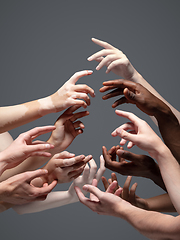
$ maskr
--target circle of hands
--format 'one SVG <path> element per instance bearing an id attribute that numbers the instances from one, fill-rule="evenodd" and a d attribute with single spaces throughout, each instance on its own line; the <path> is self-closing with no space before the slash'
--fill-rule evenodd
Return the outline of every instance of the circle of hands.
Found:
<path id="1" fill-rule="evenodd" d="M 94 89 L 84 84 L 76 84 L 79 78 L 93 74 L 89 69 L 75 73 L 57 92 L 50 96 L 50 101 L 53 106 L 53 112 L 57 112 L 65 110 L 56 121 L 54 126 L 38 127 L 20 135 L 5 152 L 14 152 L 14 156 L 10 155 L 8 164 L 4 169 L 15 167 L 21 163 L 28 157 L 40 156 L 45 158 L 53 156 L 42 169 L 26 173 L 22 173 L 4 181 L 11 187 L 4 199 L 11 204 L 21 204 L 28 203 L 35 200 L 44 200 L 56 185 L 58 183 L 73 182 L 67 192 L 73 202 L 80 200 L 81 202 L 100 214 L 105 214 L 116 215 L 115 209 L 119 201 L 126 201 L 126 204 L 131 204 L 144 209 L 148 209 L 148 205 L 145 199 L 140 198 L 136 194 L 137 182 L 130 187 L 132 176 L 138 176 L 153 179 L 154 175 L 160 175 L 159 167 L 153 159 L 154 155 L 154 146 L 158 145 L 161 140 L 153 131 L 146 122 L 140 119 L 133 114 L 128 112 L 117 110 L 115 112 L 118 116 L 128 118 L 128 122 L 115 129 L 112 133 L 113 138 L 117 136 L 121 137 L 120 145 L 114 146 L 108 151 L 104 145 L 102 148 L 102 155 L 100 158 L 100 167 L 97 171 L 97 166 L 91 154 L 87 156 L 83 155 L 75 156 L 75 153 L 70 153 L 65 150 L 78 135 L 82 134 L 85 127 L 83 123 L 80 119 L 89 115 L 88 111 L 75 112 L 81 107 L 85 108 L 91 104 L 89 95 L 95 97 Z M 164 109 L 165 105 L 162 101 L 140 84 L 136 82 L 138 74 L 124 53 L 106 42 L 93 38 L 92 42 L 104 48 L 88 58 L 88 61 L 97 61 L 98 63 L 96 70 L 100 70 L 104 65 L 106 68 L 106 73 L 113 72 L 117 75 L 122 77 L 123 79 L 112 80 L 103 82 L 103 86 L 99 91 L 106 94 L 101 99 L 106 100 L 115 97 L 119 97 L 112 105 L 113 108 L 125 103 L 135 104 L 139 109 L 150 116 L 156 116 L 156 108 Z M 120 174 L 128 176 L 123 187 L 119 186 L 116 174 L 112 173 L 111 178 L 107 180 L 103 175 L 105 167 Z M 126 142 L 128 150 L 136 145 L 143 150 L 149 153 L 150 156 L 144 155 L 138 155 L 122 149 Z M 53 131 L 48 141 L 32 141 L 37 137 L 43 134 Z M 24 184 L 19 191 L 21 191 L 21 198 L 17 198 L 18 193 L 17 190 L 20 178 Z M 97 185 L 101 178 L 106 192 L 99 190 Z M 165 190 L 166 188 L 161 177 L 157 184 Z M 90 192 L 90 199 L 85 196 L 87 192 Z M 31 193 L 31 197 L 27 196 L 27 190 Z M 21 151 L 11 151 L 19 148 L 21 148 Z M 22 187 L 24 192 L 24 196 L 22 199 Z M 148 136 L 148 141 L 144 141 Z"/>

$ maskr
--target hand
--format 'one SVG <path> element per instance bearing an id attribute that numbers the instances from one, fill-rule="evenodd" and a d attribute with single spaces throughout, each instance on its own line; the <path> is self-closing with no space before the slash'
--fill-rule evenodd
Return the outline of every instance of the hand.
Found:
<path id="1" fill-rule="evenodd" d="M 102 147 L 102 148 L 104 160 L 105 160 L 105 167 L 111 170 L 127 176 L 129 175 L 133 176 L 144 177 L 152 180 L 156 184 L 166 191 L 166 188 L 162 179 L 162 178 L 158 164 L 150 157 L 146 155 L 138 155 L 124 150 L 123 147 L 117 146 L 113 146 L 108 152 L 105 146 Z M 118 160 L 117 162 L 116 158 L 117 156 Z M 118 179 L 114 179 L 112 180 L 116 180 Z"/>
<path id="2" fill-rule="evenodd" d="M 90 97 L 95 97 L 94 90 L 88 86 L 84 84 L 81 84 L 75 85 L 79 78 L 92 74 L 92 71 L 88 70 L 84 70 L 84 71 L 77 72 L 60 88 L 57 92 L 50 96 L 50 102 L 52 102 L 48 104 L 53 105 L 53 107 L 55 112 L 58 112 L 67 108 L 73 105 L 77 105 L 85 108 L 90 105 L 90 99 L 88 95 L 89 94 L 92 96 Z"/>
<path id="3" fill-rule="evenodd" d="M 53 181 L 53 180 L 57 180 L 59 184 L 60 183 L 64 183 L 69 182 L 73 180 L 79 176 L 83 171 L 86 164 L 86 163 L 92 159 L 92 155 L 87 156 L 81 155 L 75 157 L 75 154 L 70 153 L 66 151 L 63 152 L 58 154 L 55 154 L 52 158 L 46 165 L 44 168 L 44 169 L 48 170 L 48 175 L 45 176 L 43 182 L 47 182 L 49 183 Z"/>
<path id="4" fill-rule="evenodd" d="M 42 141 L 33 141 L 35 138 L 41 135 L 49 132 L 55 129 L 55 126 L 46 126 L 44 127 L 37 127 L 19 135 L 19 137 L 7 148 L 2 152 L 0 153 L 1 159 L 3 159 L 5 163 L 5 165 L 4 170 L 12 168 L 18 165 L 30 156 L 43 156 L 48 157 L 52 155 L 46 151 L 54 147 L 52 144 Z"/>
<path id="5" fill-rule="evenodd" d="M 140 208 L 144 209 L 149 210 L 148 203 L 146 200 L 139 197 L 135 194 L 137 186 L 137 183 L 134 183 L 131 188 L 130 188 L 130 184 L 132 179 L 132 176 L 128 176 L 124 184 L 123 188 L 122 188 L 118 185 L 118 183 L 117 178 L 115 173 L 112 173 L 111 176 L 111 178 L 107 180 L 105 177 L 102 177 L 102 180 L 105 190 L 107 190 L 110 184 L 114 181 L 116 181 L 117 182 L 117 186 L 115 187 L 114 192 L 116 192 L 116 190 L 120 188 L 122 189 L 122 193 L 121 191 L 120 197 L 126 201 L 127 201 L 133 205 Z M 129 191 L 129 187 L 130 189 Z"/>
<path id="6" fill-rule="evenodd" d="M 117 110 L 115 111 L 117 115 L 123 117 L 128 118 L 131 122 L 123 124 L 123 125 L 113 131 L 111 135 L 114 137 L 119 136 L 123 139 L 120 141 L 120 145 L 124 145 L 128 140 L 129 142 L 127 146 L 129 148 L 130 148 L 134 145 L 136 145 L 143 150 L 148 152 L 149 153 L 151 157 L 156 158 L 157 154 L 162 151 L 164 151 L 165 147 L 164 143 L 161 140 L 150 127 L 147 123 L 139 118 L 133 114 L 128 112 Z M 132 132 L 127 132 L 129 130 Z"/>
<path id="7" fill-rule="evenodd" d="M 77 120 L 78 119 L 86 116 L 90 114 L 89 113 L 88 111 L 85 111 L 74 113 L 80 107 L 75 105 L 67 109 L 57 120 L 55 124 L 56 129 L 53 131 L 48 141 L 50 143 L 54 145 L 54 149 L 52 151 L 56 153 L 63 151 L 67 148 L 78 135 L 83 133 L 84 125 L 81 121 Z"/>
<path id="8" fill-rule="evenodd" d="M 78 198 L 75 191 L 74 187 L 76 186 L 80 188 L 83 192 L 85 194 L 87 193 L 81 189 L 86 184 L 92 184 L 93 179 L 97 179 L 97 185 L 98 183 L 105 171 L 104 160 L 102 156 L 100 156 L 100 167 L 97 172 L 97 166 L 93 158 L 89 161 L 90 169 L 87 163 L 86 165 L 83 172 L 82 176 L 80 176 L 74 180 L 74 181 L 71 185 L 68 191 L 71 196 L 71 198 L 73 202 L 78 201 Z"/>
<path id="9" fill-rule="evenodd" d="M 115 188 L 117 184 L 116 180 L 110 185 L 106 191 L 107 192 L 103 192 L 96 187 L 97 183 L 97 182 L 94 178 L 92 185 L 84 185 L 83 188 L 84 191 L 90 192 L 90 194 L 91 198 L 89 199 L 85 197 L 80 188 L 76 187 L 75 188 L 77 194 L 80 202 L 87 206 L 88 207 L 93 211 L 99 213 L 97 214 L 109 215 L 119 217 L 119 213 L 120 209 L 124 209 L 125 206 L 129 206 L 130 204 L 119 197 L 122 190 L 123 189 L 119 189 L 113 194 Z"/>
<path id="10" fill-rule="evenodd" d="M 107 68 L 106 73 L 108 73 L 111 71 L 120 76 L 126 79 L 134 81 L 133 80 L 136 71 L 124 53 L 111 45 L 109 43 L 93 38 L 92 37 L 92 41 L 96 44 L 106 49 L 104 49 L 92 55 L 88 58 L 88 61 L 92 61 L 95 60 L 100 63 L 98 65 L 95 70 L 99 70 L 104 66 L 108 67 Z"/>
<path id="11" fill-rule="evenodd" d="M 125 96 L 115 101 L 112 106 L 114 108 L 118 106 L 119 105 L 126 103 L 130 103 L 134 104 L 142 111 L 147 114 L 151 116 L 155 116 L 159 113 L 167 112 L 170 111 L 169 107 L 163 102 L 144 87 L 141 84 L 132 82 L 127 80 L 120 79 L 118 80 L 114 80 L 103 82 L 104 87 L 100 88 L 100 92 L 105 92 L 109 90 L 114 90 L 103 96 L 104 100 L 121 95 Z"/>
<path id="12" fill-rule="evenodd" d="M 22 173 L 14 176 L 0 183 L 0 200 L 6 202 L 14 204 L 19 205 L 34 201 L 41 200 L 41 201 L 46 199 L 47 194 L 52 191 L 52 189 L 56 186 L 57 182 L 58 181 L 53 181 L 49 186 L 46 184 L 42 187 L 41 188 L 35 187 L 31 184 L 31 181 L 35 178 L 40 177 L 46 174 L 47 174 L 47 170 L 45 170 L 39 169 L 39 170 L 28 172 Z"/>

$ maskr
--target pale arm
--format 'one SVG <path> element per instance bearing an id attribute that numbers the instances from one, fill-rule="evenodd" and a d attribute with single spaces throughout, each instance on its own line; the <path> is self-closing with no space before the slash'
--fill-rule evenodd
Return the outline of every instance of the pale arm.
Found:
<path id="1" fill-rule="evenodd" d="M 131 122 L 124 124 L 118 128 L 114 132 L 113 130 L 112 136 L 119 136 L 122 138 L 119 144 L 124 145 L 129 140 L 127 147 L 130 148 L 134 145 L 136 145 L 143 150 L 149 152 L 150 156 L 157 160 L 161 173 L 164 182 L 172 202 L 177 211 L 180 212 L 180 203 L 179 205 L 180 197 L 180 166 L 167 147 L 161 140 L 153 131 L 146 122 L 138 118 L 134 114 L 122 111 L 116 110 L 116 114 L 119 116 L 128 118 Z M 133 134 L 128 132 L 127 133 L 127 129 L 133 131 Z"/>
<path id="2" fill-rule="evenodd" d="M 74 180 L 69 189 L 66 191 L 51 192 L 47 197 L 46 200 L 40 203 L 38 202 L 34 202 L 29 204 L 18 206 L 18 205 L 13 207 L 14 211 L 15 211 L 19 214 L 31 213 L 36 212 L 42 211 L 53 208 L 58 207 L 72 203 L 77 202 L 78 202 L 78 198 L 75 192 L 74 187 L 75 186 L 82 188 L 83 185 L 87 183 L 92 183 L 93 178 L 97 178 L 98 183 L 105 170 L 104 163 L 104 161 L 102 157 L 100 159 L 100 167 L 98 171 L 96 173 L 97 167 L 95 162 L 93 159 L 89 161 L 90 167 L 90 171 L 88 166 L 87 164 L 83 172 L 83 175 Z"/>
<path id="3" fill-rule="evenodd" d="M 90 99 L 88 95 L 89 94 L 94 98 L 94 90 L 88 86 L 83 84 L 75 85 L 79 78 L 92 74 L 92 71 L 86 70 L 75 73 L 58 91 L 53 94 L 47 97 L 36 100 L 29 102 L 17 105 L 4 107 L 0 107 L 0 114 L 1 118 L 0 127 L 0 133 L 5 132 L 27 123 L 35 120 L 45 115 L 52 113 L 61 111 L 73 105 L 77 105 L 86 108 L 90 103 Z"/>
<path id="4" fill-rule="evenodd" d="M 54 125 L 55 125 L 55 130 L 53 130 L 51 135 L 49 139 L 47 141 L 48 143 L 53 145 L 55 147 L 53 148 L 48 150 L 49 153 L 53 155 L 60 152 L 65 150 L 72 142 L 77 136 L 83 133 L 83 129 L 85 128 L 84 124 L 80 121 L 80 119 L 90 114 L 89 113 L 88 111 L 84 111 L 76 112 L 75 111 L 81 107 L 75 105 L 67 109 L 56 121 Z M 20 164 L 16 167 L 12 169 L 5 171 L 0 177 L 0 181 L 6 180 L 8 178 L 14 175 L 27 171 L 32 171 L 40 167 L 44 164 L 49 160 L 49 158 L 41 156 L 42 157 L 38 157 L 32 156 L 34 157 L 30 157 L 22 163 Z M 10 145 L 13 140 L 12 139 L 9 133 L 2 133 L 4 134 L 0 134 L 0 142 L 5 147 L 3 148 L 8 147 L 8 143 Z"/>
<path id="5" fill-rule="evenodd" d="M 81 202 L 95 212 L 99 214 L 106 215 L 110 215 L 116 217 L 120 217 L 128 222 L 136 229 L 142 234 L 150 239 L 159 240 L 169 239 L 170 240 L 178 240 L 180 235 L 180 216 L 175 217 L 168 215 L 155 212 L 151 211 L 147 211 L 136 207 L 127 202 L 119 197 L 120 192 L 119 189 L 113 194 L 114 189 L 117 184 L 116 180 L 110 185 L 106 192 L 103 192 L 96 187 L 95 180 L 92 185 L 84 185 L 83 189 L 91 193 L 91 196 L 95 196 L 90 199 L 86 198 L 79 188 L 76 186 L 76 191 L 80 201 Z"/>
<path id="6" fill-rule="evenodd" d="M 180 112 L 178 111 L 170 104 L 152 87 L 132 65 L 131 63 L 125 54 L 121 51 L 115 47 L 108 43 L 97 39 L 92 37 L 92 41 L 96 44 L 102 47 L 103 47 L 103 49 L 90 56 L 87 60 L 91 61 L 95 60 L 100 63 L 98 65 L 95 70 L 99 70 L 104 66 L 108 67 L 107 68 L 106 73 L 108 73 L 111 71 L 127 80 L 128 80 L 132 81 L 136 83 L 140 83 L 142 85 L 147 89 L 153 94 L 164 102 L 172 111 L 180 122 Z M 157 120 L 152 117 L 153 121 Z"/>

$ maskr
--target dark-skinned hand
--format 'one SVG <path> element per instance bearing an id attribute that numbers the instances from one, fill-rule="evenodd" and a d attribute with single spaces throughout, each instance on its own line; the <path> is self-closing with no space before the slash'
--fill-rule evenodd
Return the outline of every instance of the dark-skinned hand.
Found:
<path id="1" fill-rule="evenodd" d="M 105 86 L 100 89 L 100 92 L 105 92 L 109 90 L 113 90 L 102 97 L 104 100 L 121 95 L 125 95 L 119 99 L 114 102 L 112 106 L 114 108 L 124 103 L 131 103 L 136 105 L 140 110 L 149 115 L 155 117 L 158 123 L 159 129 L 163 139 L 165 143 L 171 151 L 174 156 L 180 164 L 180 126 L 178 120 L 171 110 L 165 103 L 155 96 L 153 94 L 140 84 L 127 80 L 120 79 L 118 80 L 113 80 L 102 83 Z"/>
<path id="2" fill-rule="evenodd" d="M 139 155 L 123 150 L 123 148 L 119 146 L 113 146 L 108 152 L 105 146 L 103 146 L 102 149 L 103 155 L 105 162 L 105 166 L 109 169 L 120 174 L 128 176 L 128 175 L 148 178 L 155 182 L 156 184 L 166 191 L 166 189 L 160 173 L 159 167 L 157 163 L 150 157 L 145 155 Z M 118 158 L 118 161 L 115 159 Z"/>

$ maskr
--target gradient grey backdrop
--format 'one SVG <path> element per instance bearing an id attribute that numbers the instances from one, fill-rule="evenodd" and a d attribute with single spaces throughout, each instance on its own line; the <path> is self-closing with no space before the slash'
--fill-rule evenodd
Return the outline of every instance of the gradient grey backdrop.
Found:
<path id="1" fill-rule="evenodd" d="M 6 106 L 16 104 L 46 96 L 55 92 L 74 72 L 88 68 L 94 70 L 94 75 L 82 78 L 79 82 L 87 84 L 95 89 L 96 97 L 88 108 L 90 115 L 82 120 L 86 127 L 83 135 L 78 136 L 68 150 L 77 154 L 92 154 L 98 165 L 102 144 L 109 148 L 119 142 L 119 138 L 112 138 L 110 132 L 126 120 L 116 116 L 111 106 L 114 100 L 102 101 L 99 91 L 103 81 L 118 78 L 112 73 L 105 75 L 105 68 L 99 71 L 95 70 L 96 63 L 86 61 L 89 56 L 101 48 L 90 41 L 92 36 L 108 42 L 120 49 L 127 55 L 134 66 L 174 107 L 179 108 L 179 57 L 180 53 L 179 42 L 179 32 L 180 16 L 179 12 L 180 2 L 176 0 L 113 0 L 109 1 L 103 0 L 68 0 L 34 1 L 0 0 L 0 77 L 1 81 L 0 94 L 0 106 Z M 79 203 L 34 214 L 19 216 L 12 209 L 0 214 L 0 239 L 41 239 L 45 240 L 52 239 L 101 239 L 105 240 L 115 238 L 126 240 L 133 239 L 146 239 L 125 221 L 112 217 L 98 215 Z M 138 184 L 137 194 L 144 198 L 164 193 L 150 181 L 142 178 L 133 178 Z M 59 114 L 52 114 L 10 132 L 15 139 L 20 133 L 34 127 L 54 123 Z M 132 105 L 125 105 L 117 108 L 134 112 L 142 118 L 147 120 L 158 134 L 157 129 L 148 117 Z M 55 190 L 67 189 L 69 184 L 64 186 L 60 185 Z M 126 177 L 119 176 L 119 181 L 122 186 Z M 141 153 L 139 149 L 133 148 L 132 152 Z M 111 171 L 107 170 L 105 175 L 109 177 Z M 101 183 L 99 188 L 103 189 Z"/>

